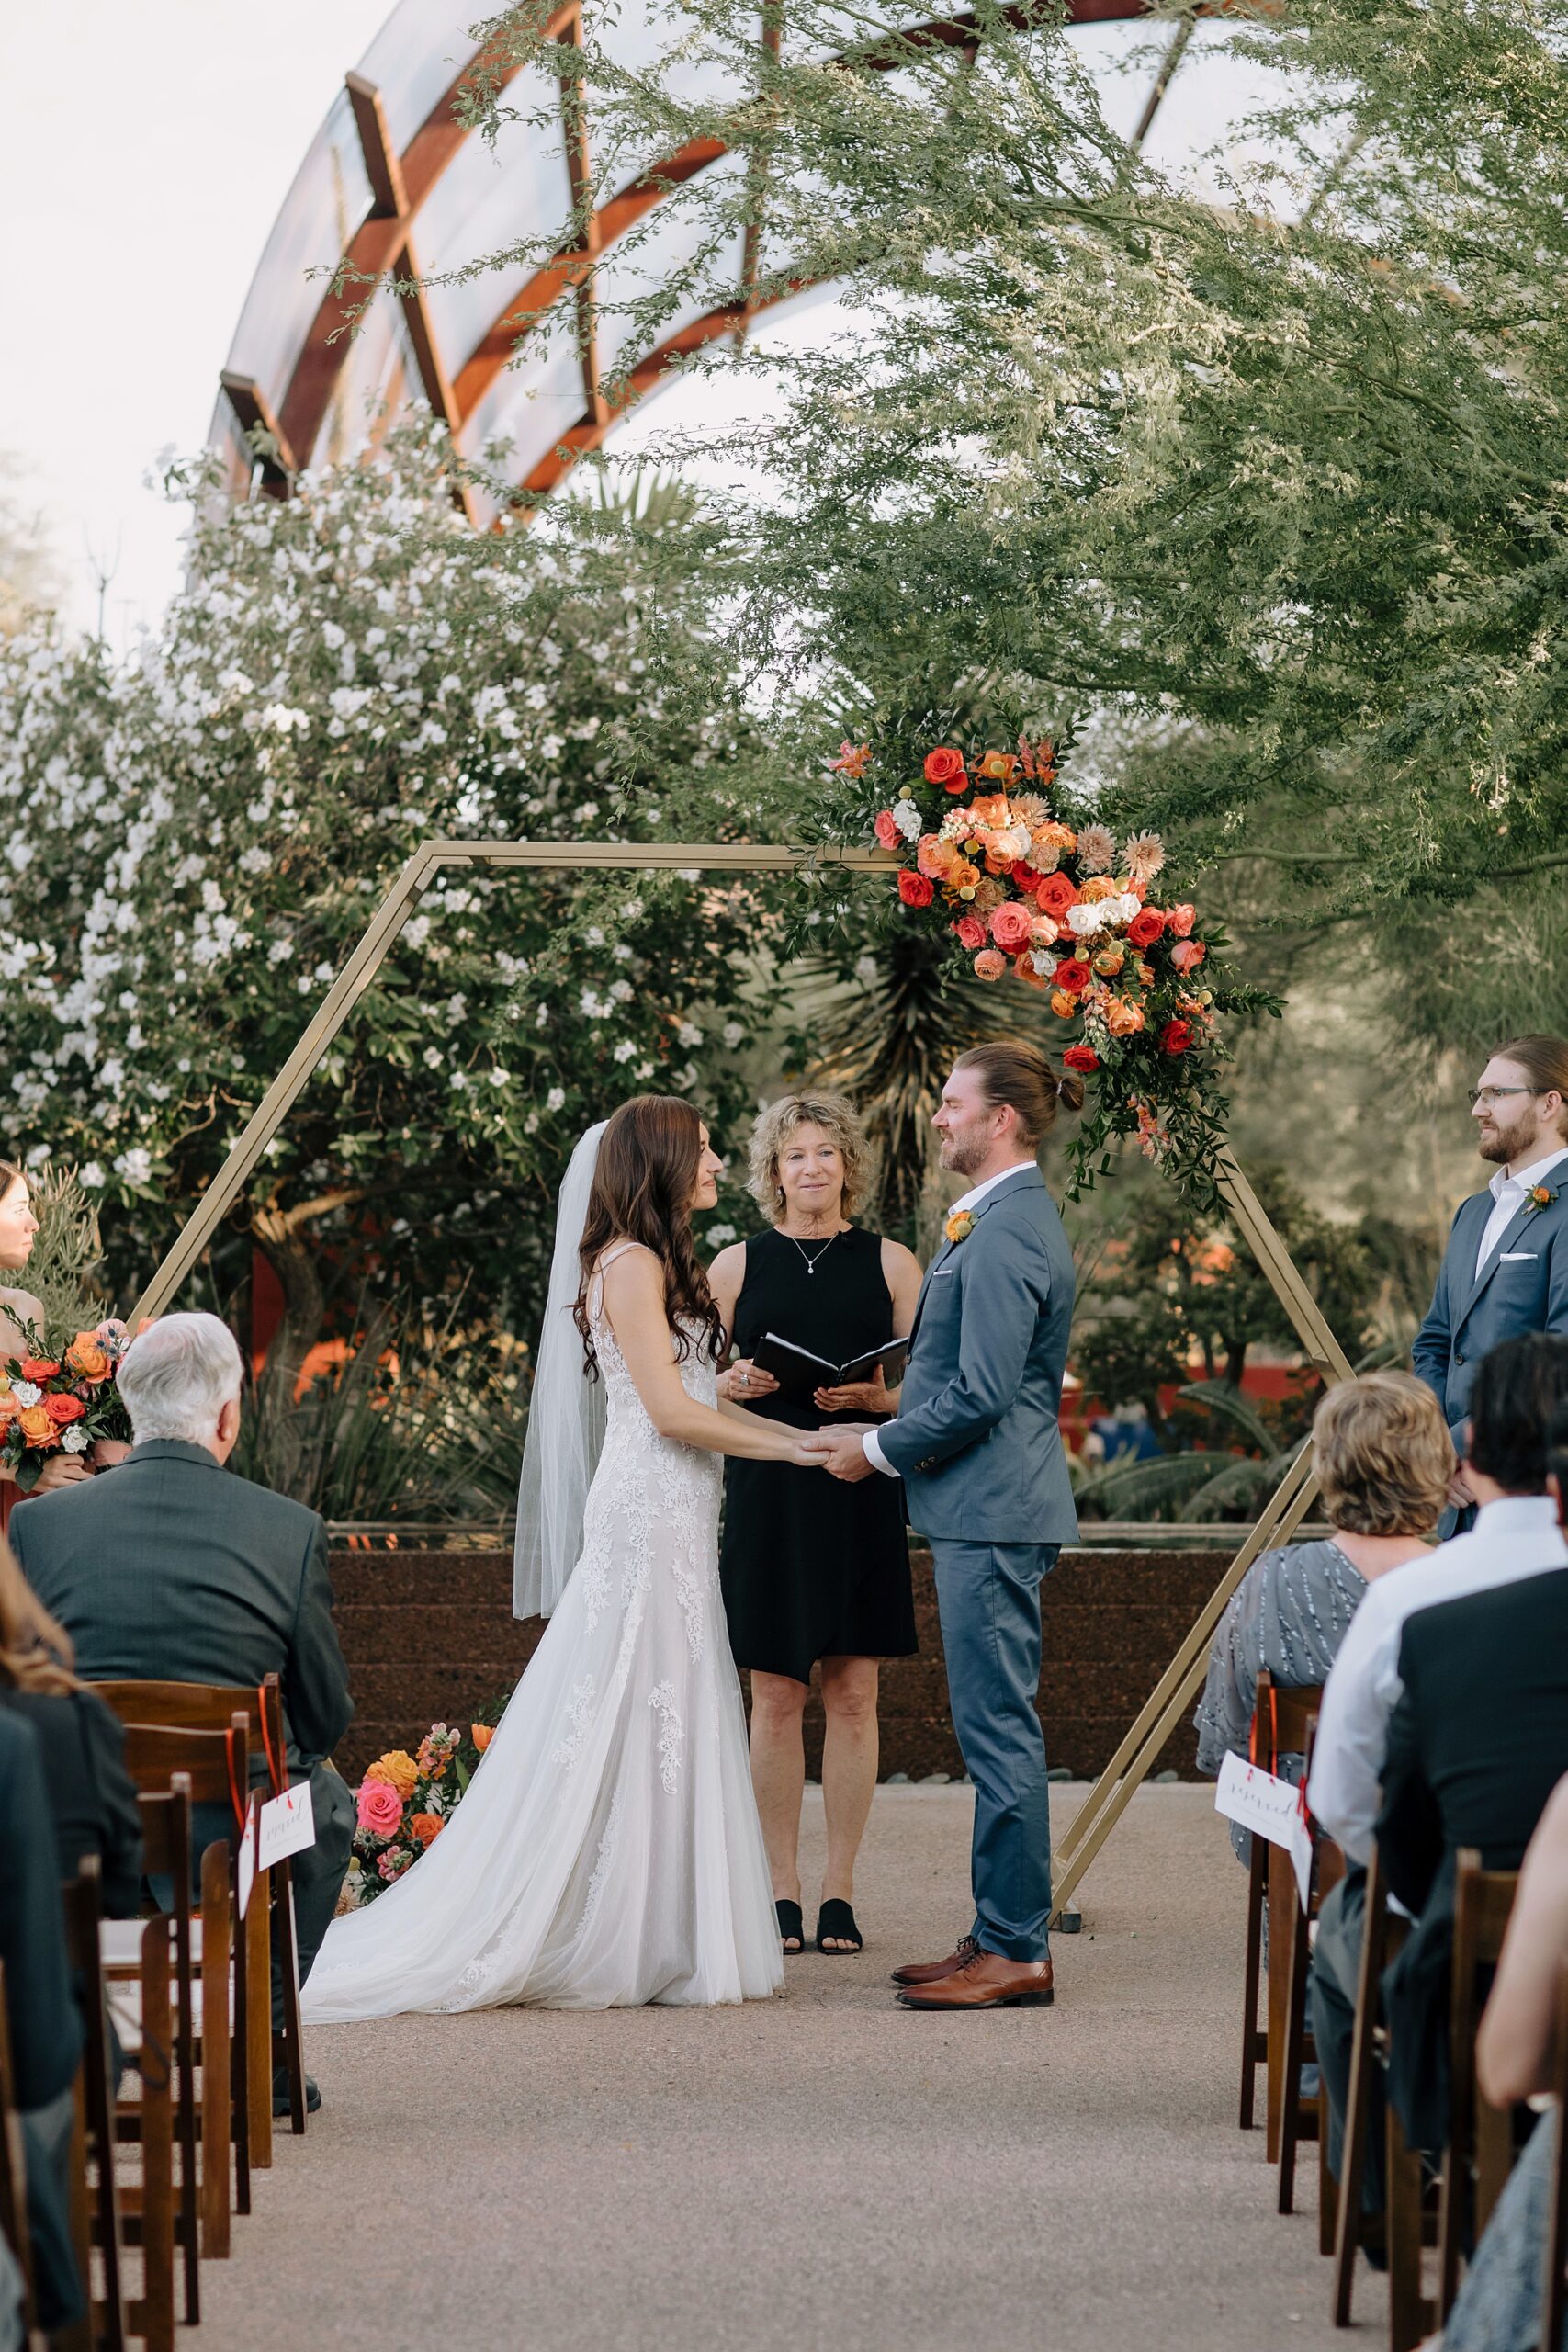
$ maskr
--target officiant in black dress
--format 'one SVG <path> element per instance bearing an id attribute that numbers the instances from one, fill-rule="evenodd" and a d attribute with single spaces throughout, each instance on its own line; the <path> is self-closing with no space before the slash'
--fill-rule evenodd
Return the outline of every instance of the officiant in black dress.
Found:
<path id="1" fill-rule="evenodd" d="M 862 1948 L 852 1909 L 853 1867 L 876 1781 L 878 1661 L 918 1650 L 901 1485 L 887 1478 L 847 1484 L 794 1465 L 731 1460 L 728 1464 L 720 1574 L 734 1657 L 751 1675 L 750 1762 L 785 1951 L 805 1948 L 797 1845 L 805 1768 L 802 1720 L 813 1666 L 819 1666 L 826 1724 L 822 1770 L 828 1850 L 816 1940 L 819 1951 L 837 1953 Z M 869 1148 L 852 1104 L 829 1092 L 784 1096 L 761 1114 L 750 1138 L 750 1190 L 773 1228 L 720 1251 L 709 1282 L 739 1358 L 719 1379 L 721 1399 L 805 1428 L 886 1418 L 897 1405 L 878 1364 L 870 1381 L 786 1395 L 754 1358 L 768 1333 L 837 1365 L 910 1331 L 922 1271 L 910 1250 L 852 1222 L 868 1175 Z"/>

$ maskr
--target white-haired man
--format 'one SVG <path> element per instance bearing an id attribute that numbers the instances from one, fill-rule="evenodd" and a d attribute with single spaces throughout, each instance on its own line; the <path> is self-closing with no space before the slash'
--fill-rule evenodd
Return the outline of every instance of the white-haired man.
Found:
<path id="1" fill-rule="evenodd" d="M 314 1511 L 224 1471 L 240 1430 L 243 1364 L 232 1332 L 215 1316 L 188 1312 L 163 1317 L 137 1338 L 122 1362 L 118 1384 L 132 1423 L 134 1449 L 115 1471 L 28 1501 L 13 1513 L 9 1538 L 31 1587 L 73 1636 L 77 1671 L 85 1680 L 151 1679 L 255 1687 L 272 1670 L 281 1675 L 289 1768 L 311 1781 L 317 1843 L 294 1860 L 300 1977 L 307 1976 L 335 1906 L 351 1852 L 355 1812 L 350 1791 L 324 1760 L 348 1727 L 354 1712 L 333 1614 L 324 1522 Z M 213 1808 L 197 1808 L 196 1848 L 228 1833 L 229 1822 Z"/>

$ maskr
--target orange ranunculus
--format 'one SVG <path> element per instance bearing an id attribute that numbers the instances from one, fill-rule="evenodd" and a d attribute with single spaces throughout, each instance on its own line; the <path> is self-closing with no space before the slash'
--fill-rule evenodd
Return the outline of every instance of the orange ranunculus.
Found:
<path id="1" fill-rule="evenodd" d="M 23 1408 L 18 1416 L 18 1425 L 28 1446 L 37 1449 L 45 1449 L 60 1443 L 59 1430 L 41 1402 L 32 1407 Z"/>
<path id="2" fill-rule="evenodd" d="M 1065 1019 L 1073 1019 L 1080 1009 L 1077 999 L 1060 988 L 1052 992 L 1050 1000 L 1051 1010 L 1059 1017 Z"/>
<path id="3" fill-rule="evenodd" d="M 62 1428 L 83 1419 L 87 1409 L 80 1399 L 68 1393 L 48 1395 L 42 1400 L 43 1408 L 55 1425 Z"/>
<path id="4" fill-rule="evenodd" d="M 432 1813 L 422 1812 L 411 1815 L 408 1826 L 423 1849 L 430 1846 L 445 1826 L 442 1817 Z"/>
<path id="5" fill-rule="evenodd" d="M 1006 783 L 1010 781 L 1017 771 L 1019 763 L 1016 755 L 992 750 L 985 753 L 976 771 L 977 775 L 983 779 Z"/>
<path id="6" fill-rule="evenodd" d="M 420 1776 L 414 1758 L 405 1751 L 389 1751 L 367 1768 L 366 1778 L 381 1780 L 391 1785 L 405 1803 L 411 1795 Z"/>
<path id="7" fill-rule="evenodd" d="M 111 1370 L 110 1358 L 95 1331 L 77 1333 L 65 1352 L 65 1363 L 83 1378 L 96 1384 L 108 1377 Z"/>
<path id="8" fill-rule="evenodd" d="M 1104 1016 L 1108 1028 L 1114 1036 L 1127 1036 L 1137 1034 L 1145 1027 L 1145 1017 L 1142 1006 L 1129 999 L 1112 995 L 1104 1008 Z"/>
<path id="9" fill-rule="evenodd" d="M 1008 968 L 1006 957 L 997 949 L 993 947 L 983 950 L 974 958 L 974 969 L 976 976 L 987 981 L 1000 979 Z"/>
<path id="10" fill-rule="evenodd" d="M 1101 949 L 1092 958 L 1093 971 L 1103 978 L 1115 978 L 1122 972 L 1125 962 L 1125 953 L 1119 943 Z"/>
<path id="11" fill-rule="evenodd" d="M 494 1727 L 484 1724 L 472 1724 L 470 1727 L 470 1735 L 474 1745 L 478 1752 L 482 1755 L 488 1747 L 494 1735 Z"/>
<path id="12" fill-rule="evenodd" d="M 58 1374 L 61 1369 L 60 1362 L 28 1357 L 23 1359 L 19 1367 L 19 1376 L 26 1381 L 39 1384 Z"/>
<path id="13" fill-rule="evenodd" d="M 950 747 L 942 747 L 927 754 L 923 763 L 924 776 L 929 783 L 941 786 L 951 792 L 960 791 L 964 787 L 965 764 L 962 752 Z"/>

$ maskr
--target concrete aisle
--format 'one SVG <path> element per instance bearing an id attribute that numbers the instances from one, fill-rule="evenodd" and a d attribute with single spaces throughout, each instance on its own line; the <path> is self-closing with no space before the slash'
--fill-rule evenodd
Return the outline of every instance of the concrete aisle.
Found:
<path id="1" fill-rule="evenodd" d="M 491 2352 L 811 2352 L 841 2346 L 892 2352 L 1080 2346 L 1088 2352 L 1251 2352 L 1279 2335 L 1309 2352 L 1346 2342 L 1328 2324 L 1329 2267 L 1316 2254 L 1314 2151 L 1305 2152 L 1298 2215 L 1280 2220 L 1260 2137 L 1235 2128 L 1244 1880 L 1203 1787 L 1144 1789 L 1089 1882 L 1085 1935 L 1057 1942 L 1058 2007 L 972 2018 L 912 2015 L 895 2008 L 885 1973 L 899 1959 L 939 1954 L 963 1928 L 970 1792 L 926 1787 L 879 1790 L 856 1899 L 869 1950 L 858 1960 L 793 1960 L 785 1996 L 768 2007 L 574 2014 L 521 2011 L 318 2030 L 310 2056 L 327 2103 L 302 2143 L 283 2137 L 228 2264 L 204 2265 L 204 2345 L 212 2352 L 483 2346 Z M 820 1851 L 820 1794 L 808 1792 L 808 1871 Z M 1382 2304 L 1371 2283 L 1359 2290 L 1360 2316 L 1382 2324 Z M 1060 1824 L 1084 1792 L 1061 1787 Z"/>

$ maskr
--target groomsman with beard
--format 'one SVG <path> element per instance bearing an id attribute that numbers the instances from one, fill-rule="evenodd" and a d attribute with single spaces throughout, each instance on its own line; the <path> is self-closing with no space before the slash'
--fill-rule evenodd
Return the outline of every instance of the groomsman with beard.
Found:
<path id="1" fill-rule="evenodd" d="M 1502 1340 L 1528 1332 L 1568 1332 L 1568 1039 L 1529 1034 L 1505 1044 L 1490 1057 L 1471 1097 L 1481 1157 L 1497 1167 L 1487 1189 L 1462 1203 L 1453 1223 L 1431 1306 L 1413 1346 L 1414 1371 L 1433 1389 L 1453 1437 L 1458 1466 L 1439 1533 L 1445 1538 L 1468 1521 L 1473 1500 L 1464 1476 L 1470 1394 L 1476 1364 Z"/>

